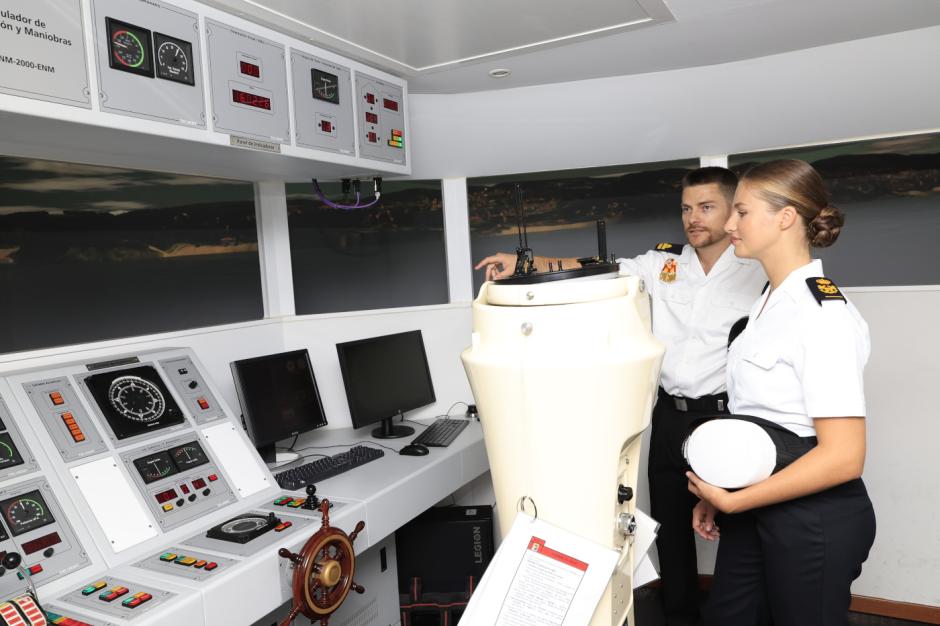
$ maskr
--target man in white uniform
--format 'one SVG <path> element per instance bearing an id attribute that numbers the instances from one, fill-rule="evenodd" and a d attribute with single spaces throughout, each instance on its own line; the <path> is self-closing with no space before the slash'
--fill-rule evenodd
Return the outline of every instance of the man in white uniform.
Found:
<path id="1" fill-rule="evenodd" d="M 690 528 L 691 512 L 698 500 L 687 491 L 686 463 L 680 449 L 692 423 L 703 416 L 727 411 L 725 372 L 729 332 L 736 321 L 746 316 L 767 280 L 759 262 L 736 258 L 724 225 L 730 215 L 737 179 L 731 171 L 717 167 L 707 167 L 689 172 L 682 180 L 682 221 L 689 245 L 662 243 L 640 257 L 617 259 L 623 269 L 644 280 L 652 301 L 652 333 L 666 346 L 657 405 L 654 409 L 648 468 L 652 515 L 661 525 L 657 539 L 665 617 L 668 626 L 696 626 L 699 622 L 697 566 L 694 538 Z M 485 267 L 487 280 L 503 278 L 513 274 L 516 258 L 513 254 L 500 253 L 481 260 L 474 269 Z M 550 262 L 557 267 L 556 257 L 536 256 L 535 267 L 540 271 L 548 271 Z M 578 267 L 577 258 L 564 258 L 559 261 L 567 268 Z"/>

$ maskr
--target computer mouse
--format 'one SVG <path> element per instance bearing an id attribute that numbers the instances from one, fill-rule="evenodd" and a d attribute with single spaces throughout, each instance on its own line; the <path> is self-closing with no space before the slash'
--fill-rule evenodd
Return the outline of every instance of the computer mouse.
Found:
<path id="1" fill-rule="evenodd" d="M 405 446 L 398 452 L 402 455 L 417 456 L 423 456 L 429 454 L 429 448 L 421 444 L 412 443 Z"/>

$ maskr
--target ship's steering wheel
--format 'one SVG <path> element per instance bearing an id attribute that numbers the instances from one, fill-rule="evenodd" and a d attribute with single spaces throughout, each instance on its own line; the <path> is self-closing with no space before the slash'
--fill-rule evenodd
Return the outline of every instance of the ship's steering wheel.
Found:
<path id="1" fill-rule="evenodd" d="M 278 555 L 292 561 L 294 568 L 292 584 L 293 606 L 288 616 L 281 622 L 280 626 L 289 626 L 299 613 L 314 621 L 319 619 L 321 626 L 327 626 L 330 617 L 341 605 L 352 589 L 361 595 L 366 589 L 353 581 L 355 570 L 355 553 L 352 545 L 366 524 L 362 521 L 358 522 L 353 532 L 348 535 L 341 529 L 329 525 L 329 500 L 323 499 L 320 504 L 322 519 L 321 528 L 311 536 L 299 553 L 293 553 L 285 548 L 280 549 Z"/>

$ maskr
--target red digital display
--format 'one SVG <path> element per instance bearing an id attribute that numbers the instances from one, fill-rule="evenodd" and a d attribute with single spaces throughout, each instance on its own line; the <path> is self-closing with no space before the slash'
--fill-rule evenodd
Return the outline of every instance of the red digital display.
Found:
<path id="1" fill-rule="evenodd" d="M 170 489 L 154 495 L 158 503 L 162 504 L 166 502 L 177 498 L 177 494 L 174 489 Z"/>
<path id="2" fill-rule="evenodd" d="M 332 132 L 332 126 L 331 122 L 327 121 L 323 120 L 325 121 L 321 121 L 321 128 L 323 132 L 330 133 Z"/>
<path id="3" fill-rule="evenodd" d="M 399 103 L 393 99 L 383 98 L 383 104 L 385 108 L 397 112 L 399 109 Z"/>
<path id="4" fill-rule="evenodd" d="M 232 89 L 232 99 L 234 103 L 240 104 L 266 110 L 271 110 L 271 102 L 270 98 L 252 94 L 238 90 Z"/>
<path id="5" fill-rule="evenodd" d="M 261 70 L 260 66 L 244 61 L 240 61 L 240 71 L 242 74 L 256 78 L 260 78 Z"/>
<path id="6" fill-rule="evenodd" d="M 375 113 L 367 112 L 365 114 L 366 121 L 371 124 L 378 124 L 378 117 Z"/>
<path id="7" fill-rule="evenodd" d="M 206 484 L 205 480 L 201 478 L 198 478 L 192 481 L 193 487 L 197 489 L 201 489 L 205 487 L 207 485 Z"/>
<path id="8" fill-rule="evenodd" d="M 190 492 L 188 485 L 184 484 L 180 484 L 180 488 L 183 494 L 189 494 Z"/>
<path id="9" fill-rule="evenodd" d="M 21 546 L 25 554 L 29 555 L 54 545 L 61 543 L 61 539 L 57 533 L 54 532 L 49 534 L 24 543 Z"/>

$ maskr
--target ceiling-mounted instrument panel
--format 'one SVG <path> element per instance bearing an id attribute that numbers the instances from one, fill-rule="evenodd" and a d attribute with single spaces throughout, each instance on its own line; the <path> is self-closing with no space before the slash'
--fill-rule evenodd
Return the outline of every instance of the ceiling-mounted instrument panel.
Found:
<path id="1" fill-rule="evenodd" d="M 200 128 L 207 127 L 201 76 L 201 61 L 197 15 L 170 4 L 153 0 L 94 0 L 92 5 L 98 61 L 99 99 L 103 111 Z"/>

